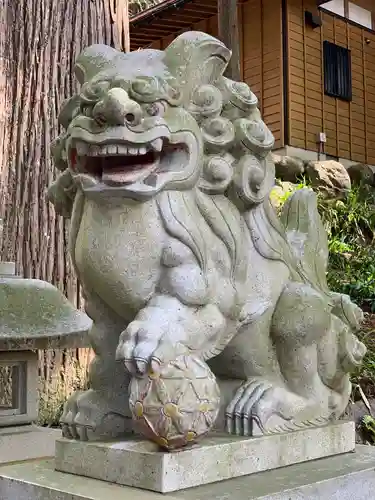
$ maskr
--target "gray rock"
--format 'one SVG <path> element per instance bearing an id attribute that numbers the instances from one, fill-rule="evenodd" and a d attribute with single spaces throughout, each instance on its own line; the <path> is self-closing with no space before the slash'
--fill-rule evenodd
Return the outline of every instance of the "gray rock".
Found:
<path id="1" fill-rule="evenodd" d="M 347 167 L 347 171 L 353 185 L 366 184 L 371 186 L 375 186 L 375 168 L 366 164 L 358 163 Z"/>
<path id="2" fill-rule="evenodd" d="M 305 170 L 304 161 L 299 158 L 290 156 L 282 156 L 274 154 L 273 153 L 272 157 L 275 164 L 275 170 L 277 178 L 283 181 L 292 182 L 296 182 L 296 180 L 304 174 Z"/>
<path id="3" fill-rule="evenodd" d="M 344 166 L 340 163 L 332 160 L 316 162 L 308 162 L 306 166 L 306 171 L 313 187 L 325 194 L 327 198 L 343 198 L 351 190 L 351 181 L 349 175 Z"/>

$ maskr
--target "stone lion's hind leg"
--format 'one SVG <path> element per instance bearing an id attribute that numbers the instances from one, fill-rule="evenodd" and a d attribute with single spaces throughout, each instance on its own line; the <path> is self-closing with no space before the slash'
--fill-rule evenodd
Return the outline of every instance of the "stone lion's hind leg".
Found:
<path id="1" fill-rule="evenodd" d="M 323 296 L 310 287 L 302 283 L 289 283 L 285 288 L 276 306 L 270 326 L 282 376 L 275 378 L 271 372 L 261 376 L 251 377 L 244 383 L 227 409 L 227 417 L 230 432 L 240 434 L 250 434 L 289 431 L 307 426 L 324 424 L 333 413 L 336 394 L 323 383 L 319 374 L 317 346 L 328 333 L 331 327 L 331 315 L 328 304 Z"/>
<path id="2" fill-rule="evenodd" d="M 228 402 L 225 413 L 225 426 L 228 433 L 239 435 L 253 435 L 253 424 L 251 411 L 254 405 L 274 387 L 285 392 L 283 378 L 279 365 L 274 344 L 270 335 L 270 331 L 273 311 L 271 307 L 255 321 L 243 326 L 232 341 L 218 357 L 210 361 L 210 365 L 216 374 L 227 379 L 239 379 L 244 381 L 233 393 Z"/>
<path id="3" fill-rule="evenodd" d="M 285 382 L 284 394 L 275 388 L 265 393 L 252 408 L 252 414 L 254 419 L 259 421 L 265 428 L 271 430 L 273 426 L 266 422 L 274 410 L 277 414 L 277 408 L 282 408 L 282 414 L 291 422 L 286 426 L 290 429 L 324 423 L 334 414 L 337 396 L 332 390 L 323 383 L 319 373 L 317 345 L 321 343 L 322 339 L 328 336 L 332 325 L 332 317 L 328 303 L 324 296 L 309 286 L 302 283 L 289 283 L 285 288 L 279 300 L 273 317 L 272 328 L 272 333 L 278 356 L 280 366 Z M 332 364 L 338 361 L 333 359 Z"/>
<path id="4" fill-rule="evenodd" d="M 289 283 L 285 288 L 278 302 L 273 318 L 272 333 L 278 356 L 280 367 L 289 389 L 306 398 L 325 401 L 327 397 L 325 387 L 319 375 L 318 364 L 317 346 L 323 338 L 328 337 L 332 324 L 332 318 L 328 302 L 324 296 L 309 286 L 302 283 Z"/>

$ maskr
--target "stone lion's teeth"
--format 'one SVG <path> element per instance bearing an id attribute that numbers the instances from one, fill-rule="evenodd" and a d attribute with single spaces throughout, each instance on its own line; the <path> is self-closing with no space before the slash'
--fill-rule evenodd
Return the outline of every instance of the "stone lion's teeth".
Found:
<path id="1" fill-rule="evenodd" d="M 100 151 L 100 147 L 98 146 L 91 145 L 89 149 L 88 154 L 91 156 L 95 156 L 99 155 Z"/>
<path id="2" fill-rule="evenodd" d="M 127 155 L 143 155 L 147 153 L 147 146 L 127 146 L 122 144 L 118 145 L 106 145 L 102 146 L 90 145 L 82 144 L 81 150 L 78 150 L 78 144 L 77 149 L 79 155 L 96 156 L 104 156 Z M 160 138 L 160 143 L 161 144 L 157 143 L 155 149 L 160 147 L 161 151 L 162 140 Z"/>
<path id="3" fill-rule="evenodd" d="M 127 147 L 123 145 L 119 145 L 118 147 L 117 145 L 117 154 L 122 155 L 127 155 L 128 153 L 128 149 Z"/>
<path id="4" fill-rule="evenodd" d="M 77 142 L 76 145 L 77 154 L 80 156 L 84 156 L 87 155 L 89 147 L 87 146 L 89 145 L 83 142 Z"/>
<path id="5" fill-rule="evenodd" d="M 162 150 L 163 142 L 161 138 L 154 139 L 151 143 L 152 148 L 156 151 L 159 152 Z"/>
<path id="6" fill-rule="evenodd" d="M 99 146 L 99 150 L 98 155 L 103 156 L 107 155 L 107 148 L 108 150 L 107 146 L 103 145 L 105 146 Z"/>
<path id="7" fill-rule="evenodd" d="M 108 145 L 107 148 L 107 153 L 110 155 L 116 155 L 117 153 L 117 146 L 113 145 Z"/>

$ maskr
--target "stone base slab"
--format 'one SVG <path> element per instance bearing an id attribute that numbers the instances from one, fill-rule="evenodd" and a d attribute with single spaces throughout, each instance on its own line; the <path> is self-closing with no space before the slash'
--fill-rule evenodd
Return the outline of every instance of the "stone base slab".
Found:
<path id="1" fill-rule="evenodd" d="M 32 459 L 53 458 L 55 453 L 55 440 L 61 437 L 61 429 L 42 428 L 32 425 L 22 426 L 0 428 L 0 464 L 22 461 Z M 0 494 L 0 499 L 2 498 Z"/>
<path id="2" fill-rule="evenodd" d="M 103 482 L 96 480 L 55 471 L 53 461 L 34 461 L 8 466 L 0 466 L 0 500 L 7 500 L 166 500 L 342 500 L 369 500 L 374 498 L 375 484 L 375 448 L 361 445 L 356 447 L 356 452 L 290 466 L 270 471 L 168 494 L 162 494 Z"/>
<path id="3" fill-rule="evenodd" d="M 353 451 L 355 447 L 355 427 L 353 422 L 341 421 L 324 427 L 301 430 L 296 432 L 251 438 L 238 437 L 216 434 L 207 438 L 192 448 L 170 453 L 160 451 L 153 443 L 138 439 L 113 442 L 80 442 L 64 439 L 58 440 L 56 444 L 55 466 L 58 471 L 69 473 L 123 485 L 166 493 L 274 469 L 312 460 Z"/>

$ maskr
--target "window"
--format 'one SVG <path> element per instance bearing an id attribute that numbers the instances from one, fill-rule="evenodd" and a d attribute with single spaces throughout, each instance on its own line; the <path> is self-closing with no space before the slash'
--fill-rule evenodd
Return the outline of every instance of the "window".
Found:
<path id="1" fill-rule="evenodd" d="M 345 17 L 345 4 L 344 0 L 332 0 L 323 4 L 323 8 L 335 14 Z"/>
<path id="2" fill-rule="evenodd" d="M 334 14 L 338 15 L 356 23 L 357 24 L 369 29 L 375 29 L 375 26 L 373 20 L 373 16 L 375 13 L 375 1 L 374 4 L 374 8 L 371 7 L 372 11 L 367 7 L 372 4 L 368 1 L 358 0 L 334 0 L 324 1 L 324 0 L 320 2 L 321 8 Z"/>
<path id="3" fill-rule="evenodd" d="M 324 40 L 323 46 L 324 62 L 324 82 L 325 94 L 334 97 L 350 101 L 352 97 L 351 58 L 350 50 Z"/>
<path id="4" fill-rule="evenodd" d="M 372 29 L 372 14 L 370 11 L 363 8 L 349 1 L 348 8 L 348 18 L 352 21 L 365 27 Z"/>

